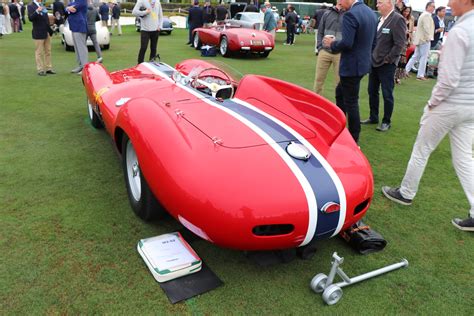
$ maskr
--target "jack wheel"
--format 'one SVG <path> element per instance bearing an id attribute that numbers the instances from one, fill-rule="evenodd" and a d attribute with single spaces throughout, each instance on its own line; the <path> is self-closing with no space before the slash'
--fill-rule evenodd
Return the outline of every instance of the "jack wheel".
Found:
<path id="1" fill-rule="evenodd" d="M 326 286 L 327 280 L 327 275 L 326 275 L 323 273 L 319 273 L 313 277 L 310 284 L 310 288 L 316 293 L 322 293 L 324 290 Z"/>
<path id="2" fill-rule="evenodd" d="M 342 297 L 343 293 L 341 288 L 337 285 L 331 284 L 331 285 L 327 287 L 324 291 L 322 295 L 322 297 L 325 303 L 329 305 L 333 305 L 339 302 L 339 301 Z"/>

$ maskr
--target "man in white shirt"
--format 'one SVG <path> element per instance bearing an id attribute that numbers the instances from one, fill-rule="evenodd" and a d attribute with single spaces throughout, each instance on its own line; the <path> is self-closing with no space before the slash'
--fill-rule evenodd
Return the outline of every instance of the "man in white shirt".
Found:
<path id="1" fill-rule="evenodd" d="M 417 76 L 417 80 L 427 80 L 425 73 L 430 46 L 433 39 L 434 33 L 434 24 L 433 20 L 431 16 L 435 9 L 435 5 L 434 2 L 428 2 L 426 5 L 426 11 L 421 14 L 418 20 L 417 28 L 415 33 L 413 42 L 416 46 L 415 52 L 412 57 L 407 64 L 404 71 L 408 74 L 416 62 L 419 62 Z"/>

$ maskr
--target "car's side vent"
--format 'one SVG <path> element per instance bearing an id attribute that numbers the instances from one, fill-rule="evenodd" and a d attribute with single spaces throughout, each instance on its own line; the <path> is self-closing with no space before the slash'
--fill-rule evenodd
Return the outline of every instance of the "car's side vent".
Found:
<path id="1" fill-rule="evenodd" d="M 355 207 L 354 211 L 354 215 L 355 215 L 361 212 L 366 208 L 370 201 L 370 199 L 367 199 Z"/>
<path id="2" fill-rule="evenodd" d="M 294 229 L 294 226 L 291 224 L 277 224 L 273 225 L 263 225 L 255 226 L 252 231 L 254 235 L 259 236 L 270 236 L 283 235 L 291 233 Z"/>

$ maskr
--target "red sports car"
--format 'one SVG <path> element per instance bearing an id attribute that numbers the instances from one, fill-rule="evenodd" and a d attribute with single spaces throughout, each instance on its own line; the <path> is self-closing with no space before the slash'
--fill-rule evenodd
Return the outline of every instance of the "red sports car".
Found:
<path id="1" fill-rule="evenodd" d="M 274 40 L 272 35 L 268 32 L 232 26 L 225 24 L 219 25 L 207 28 L 196 28 L 193 32 L 193 44 L 196 49 L 198 49 L 203 45 L 210 45 L 218 47 L 222 56 L 228 57 L 233 53 L 239 53 L 248 52 L 256 53 L 263 57 L 267 57 L 274 48 Z"/>
<path id="2" fill-rule="evenodd" d="M 334 236 L 363 217 L 369 207 L 373 194 L 373 176 L 368 162 L 345 127 L 345 116 L 334 104 L 312 92 L 290 83 L 258 75 L 247 75 L 240 79 L 225 70 L 205 61 L 192 59 L 177 64 L 174 68 L 164 63 L 143 63 L 131 68 L 109 73 L 102 64 L 90 63 L 84 68 L 83 77 L 91 123 L 95 128 L 105 127 L 122 156 L 126 186 L 132 209 L 140 218 L 147 220 L 168 212 L 187 228 L 202 238 L 220 246 L 244 250 L 263 250 L 293 248 L 307 245 Z"/>

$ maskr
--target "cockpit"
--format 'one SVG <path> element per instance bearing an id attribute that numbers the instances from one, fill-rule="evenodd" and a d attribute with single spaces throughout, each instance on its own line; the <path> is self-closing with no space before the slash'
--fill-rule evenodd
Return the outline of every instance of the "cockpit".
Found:
<path id="1" fill-rule="evenodd" d="M 228 99 L 233 97 L 235 90 L 235 81 L 224 71 L 216 67 L 210 67 L 206 68 L 202 67 L 196 67 L 190 71 L 187 75 L 177 70 L 174 71 L 171 78 L 177 83 L 193 88 L 216 99 Z"/>

